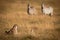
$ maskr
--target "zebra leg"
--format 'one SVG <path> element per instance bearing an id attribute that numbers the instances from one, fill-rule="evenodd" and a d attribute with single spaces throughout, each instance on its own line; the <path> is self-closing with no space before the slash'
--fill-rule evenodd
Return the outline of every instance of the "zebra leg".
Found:
<path id="1" fill-rule="evenodd" d="M 51 13 L 51 17 L 53 14 L 54 13 Z"/>

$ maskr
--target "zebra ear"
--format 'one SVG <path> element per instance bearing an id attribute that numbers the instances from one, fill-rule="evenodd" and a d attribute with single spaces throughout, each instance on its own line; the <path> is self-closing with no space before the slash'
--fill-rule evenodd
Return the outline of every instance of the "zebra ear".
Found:
<path id="1" fill-rule="evenodd" d="M 28 2 L 28 8 L 30 8 L 30 4 Z"/>
<path id="2" fill-rule="evenodd" d="M 44 8 L 44 3 L 42 5 Z"/>
<path id="3" fill-rule="evenodd" d="M 29 7 L 29 2 L 28 5 Z"/>

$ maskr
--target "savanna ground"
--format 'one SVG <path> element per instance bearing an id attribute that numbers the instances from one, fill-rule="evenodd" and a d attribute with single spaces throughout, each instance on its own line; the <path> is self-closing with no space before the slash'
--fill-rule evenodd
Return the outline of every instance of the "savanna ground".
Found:
<path id="1" fill-rule="evenodd" d="M 60 5 L 60 0 L 43 0 L 44 2 L 45 3 L 52 6 L 54 9 L 54 15 L 52 16 L 50 16 L 42 14 L 40 6 L 42 2 L 42 0 L 0 0 L 0 40 L 60 40 L 60 7 L 59 3 Z M 27 4 L 30 3 L 37 9 L 38 13 L 35 14 L 37 15 L 28 15 L 27 12 Z M 11 29 L 12 28 L 14 24 L 18 24 L 18 34 L 16 35 L 10 34 L 6 34 L 5 31 Z M 31 31 L 32 29 L 33 31 L 34 32 Z"/>

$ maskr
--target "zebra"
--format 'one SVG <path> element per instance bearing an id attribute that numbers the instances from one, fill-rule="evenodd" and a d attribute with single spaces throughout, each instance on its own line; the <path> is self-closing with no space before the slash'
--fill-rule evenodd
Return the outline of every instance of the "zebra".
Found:
<path id="1" fill-rule="evenodd" d="M 28 5 L 28 9 L 27 10 L 28 14 L 29 14 L 33 15 L 37 13 L 36 8 L 35 8 L 29 4 Z"/>
<path id="2" fill-rule="evenodd" d="M 49 6 L 47 6 L 44 4 L 41 5 L 42 12 L 46 15 L 47 14 L 51 16 L 53 15 L 53 7 Z"/>

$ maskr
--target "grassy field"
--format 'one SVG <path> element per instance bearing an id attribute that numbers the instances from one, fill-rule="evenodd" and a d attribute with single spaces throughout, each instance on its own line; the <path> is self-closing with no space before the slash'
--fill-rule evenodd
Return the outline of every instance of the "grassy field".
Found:
<path id="1" fill-rule="evenodd" d="M 60 7 L 59 3 L 60 5 L 60 0 L 43 0 L 45 4 L 51 5 L 54 9 L 54 15 L 53 16 L 45 15 L 41 12 L 41 8 L 40 7 L 42 6 L 40 6 L 42 2 L 41 0 L 0 0 L 0 40 L 60 40 Z M 37 15 L 29 15 L 27 12 L 27 4 L 30 3 L 34 6 L 36 7 L 34 8 L 36 8 L 38 13 L 35 14 Z M 18 34 L 16 35 L 11 34 L 9 35 L 5 33 L 5 31 L 11 29 L 15 23 L 16 24 L 18 25 Z M 32 29 L 33 31 L 34 32 L 31 31 Z"/>

